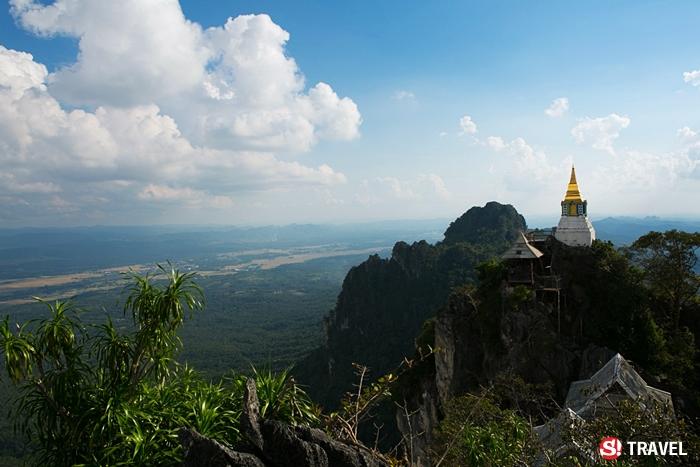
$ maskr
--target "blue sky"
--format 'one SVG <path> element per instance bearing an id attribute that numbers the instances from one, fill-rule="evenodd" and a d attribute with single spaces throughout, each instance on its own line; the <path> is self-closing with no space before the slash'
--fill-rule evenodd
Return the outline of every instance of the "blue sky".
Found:
<path id="1" fill-rule="evenodd" d="M 700 216 L 700 70 L 697 35 L 700 4 L 690 1 L 546 2 L 498 1 L 490 2 L 164 1 L 116 2 L 83 0 L 48 2 L 13 0 L 0 11 L 0 148 L 0 222 L 6 225 L 52 225 L 148 223 L 235 223 L 337 222 L 373 219 L 455 217 L 469 207 L 493 199 L 513 204 L 528 216 L 556 216 L 573 161 L 593 219 L 609 215 Z"/>

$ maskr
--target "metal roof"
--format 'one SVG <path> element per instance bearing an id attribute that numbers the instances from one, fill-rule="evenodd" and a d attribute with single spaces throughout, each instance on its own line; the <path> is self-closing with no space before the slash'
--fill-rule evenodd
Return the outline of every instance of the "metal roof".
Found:
<path id="1" fill-rule="evenodd" d="M 530 244 L 524 234 L 520 231 L 520 236 L 509 250 L 504 253 L 501 257 L 503 259 L 536 259 L 544 255 L 542 252 Z"/>
<path id="2" fill-rule="evenodd" d="M 649 386 L 627 361 L 618 353 L 597 371 L 591 378 L 571 383 L 564 408 L 556 417 L 533 429 L 540 439 L 544 447 L 549 450 L 557 457 L 564 455 L 568 452 L 578 452 L 581 456 L 592 459 L 590 449 L 581 446 L 574 440 L 565 442 L 562 435 L 566 429 L 574 427 L 574 423 L 584 423 L 604 411 L 614 409 L 614 405 L 621 400 L 628 399 L 636 401 L 643 406 L 650 401 L 660 403 L 669 417 L 674 417 L 671 393 Z M 538 466 L 546 464 L 544 456 L 540 456 L 534 464 Z"/>
<path id="3" fill-rule="evenodd" d="M 556 457 L 563 455 L 567 451 L 571 449 L 580 450 L 581 446 L 574 441 L 569 442 L 565 442 L 563 438 L 564 431 L 567 429 L 572 429 L 577 421 L 580 423 L 584 423 L 583 419 L 570 409 L 563 409 L 557 416 L 547 421 L 545 424 L 537 426 L 533 429 L 538 436 L 544 447 L 552 451 Z"/>
<path id="4" fill-rule="evenodd" d="M 645 401 L 656 401 L 673 413 L 671 393 L 647 385 L 643 378 L 636 372 L 630 363 L 625 360 L 623 356 L 618 353 L 611 359 L 590 378 L 585 380 L 576 381 L 571 384 L 566 399 L 565 406 L 585 418 L 586 415 L 594 415 L 597 409 L 605 408 L 605 402 L 611 409 L 615 399 L 626 396 L 641 403 Z M 605 397 L 609 395 L 613 397 Z"/>

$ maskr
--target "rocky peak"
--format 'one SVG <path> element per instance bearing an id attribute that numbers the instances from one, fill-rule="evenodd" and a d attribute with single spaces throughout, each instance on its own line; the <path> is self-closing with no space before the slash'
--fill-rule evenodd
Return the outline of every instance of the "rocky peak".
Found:
<path id="1" fill-rule="evenodd" d="M 515 240 L 520 231 L 525 231 L 527 227 L 524 217 L 511 205 L 492 201 L 481 207 L 473 207 L 449 225 L 445 233 L 444 243 L 448 245 L 463 242 L 475 244 L 497 244 L 504 247 L 510 246 Z"/>

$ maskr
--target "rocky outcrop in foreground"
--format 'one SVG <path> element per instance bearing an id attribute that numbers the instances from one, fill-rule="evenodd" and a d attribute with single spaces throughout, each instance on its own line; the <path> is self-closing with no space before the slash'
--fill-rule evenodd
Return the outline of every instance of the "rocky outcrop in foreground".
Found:
<path id="1" fill-rule="evenodd" d="M 185 452 L 184 467 L 345 467 L 388 467 L 388 463 L 363 445 L 348 444 L 332 439 L 322 430 L 301 426 L 294 426 L 278 421 L 260 419 L 258 399 L 254 380 L 248 379 L 246 386 L 240 428 L 245 442 L 232 449 L 214 440 L 209 439 L 189 428 L 182 428 L 179 436 Z"/>

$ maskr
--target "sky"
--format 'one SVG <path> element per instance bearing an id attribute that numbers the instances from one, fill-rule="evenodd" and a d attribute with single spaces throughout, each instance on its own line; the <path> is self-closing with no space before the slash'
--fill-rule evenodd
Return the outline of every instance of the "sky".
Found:
<path id="1" fill-rule="evenodd" d="M 572 163 L 592 219 L 610 216 L 700 217 L 700 45 L 697 37 L 700 3 L 693 1 L 436 1 L 329 1 L 9 0 L 0 9 L 0 227 L 114 224 L 279 224 L 297 222 L 349 222 L 388 219 L 455 218 L 470 207 L 494 200 L 513 205 L 528 217 L 557 217 Z"/>

